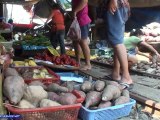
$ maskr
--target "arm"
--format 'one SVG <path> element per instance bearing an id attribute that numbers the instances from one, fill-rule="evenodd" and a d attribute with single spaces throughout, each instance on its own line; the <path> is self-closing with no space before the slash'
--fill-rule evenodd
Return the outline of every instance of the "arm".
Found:
<path id="1" fill-rule="evenodd" d="M 76 16 L 77 12 L 78 12 L 84 8 L 84 7 L 88 2 L 88 0 L 81 0 L 81 2 L 79 4 L 76 8 L 74 8 L 73 12 L 74 14 L 74 18 Z"/>
<path id="2" fill-rule="evenodd" d="M 148 49 L 154 54 L 159 55 L 159 54 L 152 46 L 145 42 L 142 42 L 138 45 L 141 45 Z"/>

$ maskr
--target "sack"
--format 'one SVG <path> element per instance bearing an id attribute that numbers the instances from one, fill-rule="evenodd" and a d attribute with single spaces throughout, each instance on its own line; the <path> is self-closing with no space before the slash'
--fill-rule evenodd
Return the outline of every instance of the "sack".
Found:
<path id="1" fill-rule="evenodd" d="M 81 31 L 80 26 L 78 22 L 77 18 L 75 18 L 72 23 L 67 34 L 68 37 L 73 40 L 80 40 L 81 38 Z"/>

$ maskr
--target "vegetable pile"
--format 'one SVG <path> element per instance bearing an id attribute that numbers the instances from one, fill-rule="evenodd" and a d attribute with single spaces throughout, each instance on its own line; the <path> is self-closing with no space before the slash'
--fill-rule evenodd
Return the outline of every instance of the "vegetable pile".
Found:
<path id="1" fill-rule="evenodd" d="M 159 63 L 155 63 L 144 61 L 142 61 L 138 63 L 131 67 L 132 70 L 134 70 L 147 73 L 158 75 L 160 75 L 160 64 Z"/>
<path id="2" fill-rule="evenodd" d="M 46 37 L 40 34 L 36 36 L 27 36 L 29 37 L 26 36 L 24 40 L 20 41 L 17 41 L 12 44 L 14 45 L 21 45 L 34 46 L 32 45 L 39 46 L 50 46 L 51 45 L 49 39 Z"/>
<path id="3" fill-rule="evenodd" d="M 2 37 L 0 33 L 0 42 L 7 42 L 3 36 Z"/>
<path id="4" fill-rule="evenodd" d="M 50 78 L 54 78 L 54 76 L 50 74 L 46 68 L 32 68 L 18 67 L 20 68 L 16 68 L 16 69 L 21 76 L 22 76 L 24 80 L 35 79 L 45 79 L 46 77 L 46 79 Z"/>
<path id="5" fill-rule="evenodd" d="M 79 66 L 77 62 L 69 56 L 64 54 L 59 56 L 55 56 L 51 54 L 47 49 L 45 52 L 41 54 L 37 54 L 35 57 L 35 59 L 48 61 L 52 62 L 57 65 L 68 65 L 75 66 Z"/>
<path id="6" fill-rule="evenodd" d="M 3 87 L 5 96 L 9 101 L 9 103 L 14 105 L 18 107 L 19 108 L 27 108 L 32 109 L 34 108 L 55 106 L 68 105 L 76 104 L 77 102 L 77 97 L 73 94 L 71 93 L 67 87 L 61 86 L 59 84 L 53 83 L 49 84 L 45 84 L 39 81 L 32 81 L 31 83 L 27 84 L 25 84 L 24 79 L 18 75 L 17 71 L 16 70 L 11 68 L 7 68 L 5 72 L 5 78 Z M 14 87 L 17 86 L 19 87 Z"/>
<path id="7" fill-rule="evenodd" d="M 147 42 L 160 42 L 160 24 L 155 22 L 149 24 L 144 27 L 143 28 L 142 30 L 144 35 L 143 35 L 142 39 Z"/>
<path id="8" fill-rule="evenodd" d="M 125 89 L 121 89 L 123 88 L 116 82 L 110 81 L 101 81 L 99 80 L 94 82 L 92 81 L 86 81 L 81 85 L 79 93 L 80 94 L 85 97 L 84 106 L 89 109 L 93 110 L 97 109 L 110 107 L 116 105 L 125 104 L 123 103 L 128 103 L 130 100 L 129 91 Z"/>

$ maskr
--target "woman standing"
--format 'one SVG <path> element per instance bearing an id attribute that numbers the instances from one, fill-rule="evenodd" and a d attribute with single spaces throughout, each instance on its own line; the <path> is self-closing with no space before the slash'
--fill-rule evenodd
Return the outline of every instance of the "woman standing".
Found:
<path id="1" fill-rule="evenodd" d="M 74 18 L 77 17 L 77 19 L 79 23 L 81 31 L 81 40 L 73 40 L 73 43 L 75 51 L 76 58 L 78 63 L 80 64 L 80 58 L 81 48 L 83 53 L 83 54 L 85 58 L 85 65 L 81 67 L 81 70 L 89 70 L 91 69 L 90 58 L 90 49 L 88 45 L 88 39 L 89 29 L 89 25 L 91 21 L 91 20 L 88 15 L 88 0 L 72 0 L 72 10 Z"/>
<path id="2" fill-rule="evenodd" d="M 52 25 L 50 35 L 50 41 L 53 47 L 54 48 L 56 49 L 58 45 L 59 42 L 60 46 L 61 54 L 65 54 L 65 47 L 64 42 L 65 32 L 64 17 L 60 10 L 59 9 L 58 5 L 55 5 L 53 8 L 53 9 L 50 16 L 49 17 L 46 21 L 46 24 L 51 18 L 52 20 Z"/>

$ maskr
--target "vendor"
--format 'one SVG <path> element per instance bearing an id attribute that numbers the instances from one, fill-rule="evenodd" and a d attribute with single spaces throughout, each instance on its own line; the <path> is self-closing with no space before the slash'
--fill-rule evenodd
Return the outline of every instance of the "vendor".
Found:
<path id="1" fill-rule="evenodd" d="M 153 55 L 157 55 L 158 58 L 160 58 L 160 54 L 156 51 L 158 50 L 155 50 L 152 46 L 145 42 L 141 40 L 141 35 L 142 37 L 143 33 L 140 29 L 135 29 L 137 30 L 133 30 L 130 34 L 130 36 L 125 38 L 124 41 L 124 43 L 126 47 L 128 55 L 128 60 L 129 64 L 134 64 L 138 62 L 138 60 L 136 56 L 136 54 L 139 54 L 149 58 L 151 57 L 144 54 L 145 53 L 140 52 L 138 48 L 141 46 L 142 46 L 149 50 L 152 54 Z"/>
<path id="2" fill-rule="evenodd" d="M 60 46 L 61 54 L 65 54 L 65 47 L 64 42 L 65 32 L 64 17 L 60 10 L 59 11 L 59 7 L 57 4 L 53 6 L 53 11 L 52 9 L 51 15 L 50 15 L 45 23 L 46 25 L 47 23 L 51 18 L 52 20 L 52 25 L 50 35 L 50 40 L 53 47 L 54 48 L 56 49 L 58 45 L 59 42 Z"/>

